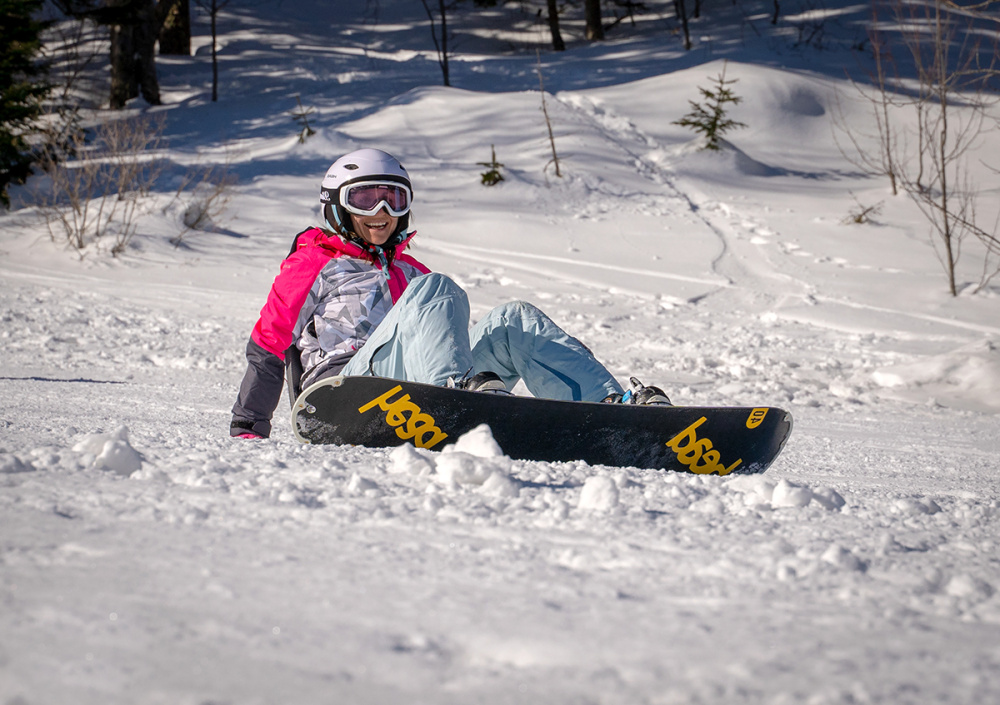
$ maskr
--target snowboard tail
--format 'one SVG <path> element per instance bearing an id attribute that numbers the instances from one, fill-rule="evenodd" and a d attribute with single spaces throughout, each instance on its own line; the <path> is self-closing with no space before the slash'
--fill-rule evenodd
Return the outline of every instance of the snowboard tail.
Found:
<path id="1" fill-rule="evenodd" d="M 782 449 L 793 427 L 790 413 L 775 407 L 693 407 L 628 405 L 561 401 L 470 391 L 368 376 L 325 378 L 302 392 L 291 409 L 294 433 L 303 443 L 394 447 L 408 442 L 419 448 L 440 450 L 483 422 L 490 426 L 493 436 L 506 455 L 515 459 L 561 462 L 580 460 L 595 465 L 649 468 L 717 475 L 757 473 L 765 471 Z"/>

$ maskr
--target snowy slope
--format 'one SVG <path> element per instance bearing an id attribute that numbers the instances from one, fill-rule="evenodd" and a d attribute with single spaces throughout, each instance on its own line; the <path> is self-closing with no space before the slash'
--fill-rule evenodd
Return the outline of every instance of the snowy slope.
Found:
<path id="1" fill-rule="evenodd" d="M 161 61 L 170 158 L 179 164 L 228 153 L 240 184 L 218 229 L 186 234 L 184 248 L 172 247 L 182 212 L 165 189 L 124 258 L 91 248 L 83 258 L 54 244 L 29 207 L 0 215 L 0 703 L 867 703 L 986 703 L 1000 698 L 1000 506 L 996 479 L 1000 468 L 1000 288 L 951 297 L 919 212 L 879 180 L 862 176 L 838 148 L 835 122 L 861 125 L 867 116 L 841 69 L 855 63 L 853 6 L 828 24 L 828 47 L 792 49 L 787 24 L 758 38 L 738 21 L 698 25 L 703 37 L 690 55 L 663 38 L 668 6 L 633 33 L 588 47 L 569 26 L 570 52 L 540 56 L 563 178 L 553 174 L 533 51 L 508 51 L 534 35 L 511 31 L 514 3 L 497 11 L 497 33 L 459 44 L 451 88 L 443 88 L 429 37 L 401 30 L 403 21 L 424 16 L 420 4 L 382 1 L 376 23 L 371 3 L 266 3 L 222 15 L 222 99 L 208 103 L 205 38 L 193 58 Z M 775 404 L 793 412 L 796 431 L 781 458 L 761 477 L 700 477 L 632 469 L 511 461 L 482 434 L 465 438 L 450 453 L 300 446 L 280 408 L 272 439 L 254 444 L 228 439 L 229 410 L 244 369 L 243 346 L 292 235 L 317 220 L 318 181 L 333 158 L 363 145 L 398 153 L 415 178 L 416 256 L 468 288 L 475 316 L 508 299 L 530 299 L 593 348 L 617 375 L 663 385 L 678 404 Z M 674 124 L 726 60 L 743 101 L 733 115 L 747 125 L 718 156 L 695 151 L 691 134 Z M 290 115 L 297 93 L 312 108 L 318 133 L 300 145 Z M 504 165 L 505 182 L 488 190 L 478 180 L 492 143 Z M 856 200 L 884 207 L 868 225 L 843 225 Z M 977 177 L 988 194 L 1000 185 L 987 163 Z M 972 249 L 961 282 L 979 278 Z M 997 136 L 990 133 L 981 153 L 997 154 Z"/>

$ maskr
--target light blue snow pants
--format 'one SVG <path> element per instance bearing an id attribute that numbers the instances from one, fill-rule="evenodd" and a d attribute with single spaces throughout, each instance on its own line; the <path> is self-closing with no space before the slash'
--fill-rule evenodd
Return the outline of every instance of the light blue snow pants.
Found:
<path id="1" fill-rule="evenodd" d="M 466 293 L 451 278 L 432 272 L 415 279 L 359 351 L 340 373 L 347 376 L 371 375 L 444 386 L 449 378 L 460 379 L 470 372 L 492 371 L 499 375 L 509 390 L 521 379 L 532 396 L 559 400 L 598 401 L 613 393 L 622 393 L 622 387 L 584 345 L 561 329 L 539 309 L 528 303 L 518 301 L 502 305 L 492 310 L 470 330 L 470 307 Z"/>

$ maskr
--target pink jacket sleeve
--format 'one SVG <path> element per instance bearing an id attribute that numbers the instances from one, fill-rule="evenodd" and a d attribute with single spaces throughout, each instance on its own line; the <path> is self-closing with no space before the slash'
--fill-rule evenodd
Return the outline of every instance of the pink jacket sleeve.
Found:
<path id="1" fill-rule="evenodd" d="M 320 271 L 330 259 L 329 253 L 322 248 L 311 247 L 298 250 L 282 262 L 281 270 L 274 281 L 269 295 L 251 335 L 251 339 L 261 347 L 277 356 L 283 361 L 285 352 L 291 344 L 295 327 L 309 293 Z"/>

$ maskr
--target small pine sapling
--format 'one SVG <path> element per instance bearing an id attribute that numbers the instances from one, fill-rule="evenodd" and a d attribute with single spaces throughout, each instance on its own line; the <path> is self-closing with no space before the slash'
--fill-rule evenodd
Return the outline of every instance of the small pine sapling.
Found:
<path id="1" fill-rule="evenodd" d="M 724 64 L 722 72 L 715 80 L 714 90 L 698 87 L 705 100 L 704 104 L 689 101 L 692 111 L 672 124 L 688 127 L 698 133 L 702 133 L 707 139 L 703 149 L 720 150 L 719 138 L 730 130 L 747 127 L 745 123 L 736 121 L 726 116 L 727 105 L 740 103 L 742 99 L 733 93 L 729 86 L 738 81 L 725 79 L 726 64 Z"/>
<path id="2" fill-rule="evenodd" d="M 491 145 L 491 162 L 479 162 L 478 165 L 487 167 L 487 170 L 481 174 L 481 183 L 486 186 L 493 186 L 505 179 L 499 170 L 505 165 L 497 161 L 495 151 L 495 146 Z"/>
<path id="3" fill-rule="evenodd" d="M 303 106 L 299 95 L 296 95 L 298 106 L 297 110 L 290 111 L 293 118 L 301 127 L 298 140 L 300 144 L 304 144 L 307 138 L 315 134 L 315 130 L 312 129 L 307 117 L 315 112 L 314 108 L 306 108 Z"/>

